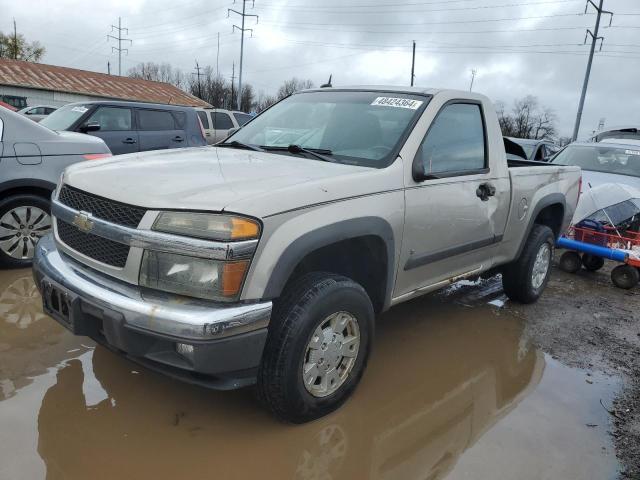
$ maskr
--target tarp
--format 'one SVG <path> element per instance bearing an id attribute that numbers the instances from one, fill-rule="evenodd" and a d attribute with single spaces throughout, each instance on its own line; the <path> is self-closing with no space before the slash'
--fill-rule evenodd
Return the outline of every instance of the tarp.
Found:
<path id="1" fill-rule="evenodd" d="M 573 225 L 577 224 L 583 220 L 589 219 L 614 226 L 630 219 L 636 215 L 640 215 L 640 190 L 628 185 L 611 183 L 607 183 L 591 188 L 583 185 L 583 189 L 573 219 Z"/>

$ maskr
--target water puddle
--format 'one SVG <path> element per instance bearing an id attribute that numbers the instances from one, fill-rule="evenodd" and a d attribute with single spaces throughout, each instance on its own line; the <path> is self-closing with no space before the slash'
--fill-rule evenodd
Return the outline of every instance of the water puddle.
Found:
<path id="1" fill-rule="evenodd" d="M 353 398 L 338 412 L 310 424 L 290 427 L 276 422 L 258 406 L 250 390 L 217 393 L 186 385 L 142 369 L 81 337 L 74 337 L 43 315 L 28 271 L 0 271 L 0 445 L 0 478 L 54 478 L 76 479 L 121 478 L 124 471 L 130 478 L 191 478 L 356 479 L 491 479 L 500 478 L 607 479 L 615 475 L 617 464 L 607 432 L 610 423 L 603 405 L 610 405 L 617 381 L 594 372 L 571 369 L 533 349 L 524 339 L 522 322 L 516 318 L 493 285 L 465 285 L 447 293 L 409 302 L 388 312 L 378 323 L 377 336 L 368 370 Z"/>

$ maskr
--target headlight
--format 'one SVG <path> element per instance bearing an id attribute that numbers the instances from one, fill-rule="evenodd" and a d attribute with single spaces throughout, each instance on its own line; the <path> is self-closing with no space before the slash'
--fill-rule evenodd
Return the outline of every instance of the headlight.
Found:
<path id="1" fill-rule="evenodd" d="M 186 212 L 161 212 L 154 223 L 152 229 L 158 231 L 218 241 L 233 241 L 253 239 L 258 238 L 260 231 L 260 224 L 254 220 L 242 217 L 214 214 Z"/>
<path id="2" fill-rule="evenodd" d="M 240 292 L 249 264 L 249 260 L 229 261 L 218 261 L 175 254 L 152 251 L 144 251 L 139 280 L 140 285 L 156 289 L 183 295 L 221 301 L 231 301 L 236 300 Z"/>

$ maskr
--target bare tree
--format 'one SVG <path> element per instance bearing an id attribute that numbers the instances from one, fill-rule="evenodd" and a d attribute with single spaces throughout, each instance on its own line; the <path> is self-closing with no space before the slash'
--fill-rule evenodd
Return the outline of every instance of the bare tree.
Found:
<path id="1" fill-rule="evenodd" d="M 300 90 L 309 88 L 313 88 L 314 84 L 311 80 L 301 80 L 294 77 L 289 80 L 285 81 L 278 90 L 276 96 L 278 100 L 280 100 Z"/>
<path id="2" fill-rule="evenodd" d="M 38 62 L 44 56 L 46 49 L 38 41 L 28 42 L 22 34 L 12 35 L 5 35 L 0 32 L 0 58 L 7 58 L 34 62 Z"/>
<path id="3" fill-rule="evenodd" d="M 277 102 L 279 100 L 274 96 L 270 95 L 266 95 L 262 90 L 258 95 L 255 104 L 255 110 L 259 113 L 265 110 Z"/>
<path id="4" fill-rule="evenodd" d="M 534 139 L 553 138 L 556 136 L 557 132 L 555 125 L 556 119 L 555 113 L 552 109 L 545 107 L 540 107 L 538 100 L 535 96 L 530 95 L 519 99 L 515 99 L 511 112 L 506 112 L 505 107 L 503 102 L 496 102 L 496 110 L 499 122 L 503 135 L 519 138 L 530 138 Z"/>
<path id="5" fill-rule="evenodd" d="M 173 67 L 167 63 L 158 64 L 153 62 L 141 62 L 127 72 L 128 77 L 173 84 L 179 88 L 185 88 L 186 86 L 185 75 L 181 70 Z"/>

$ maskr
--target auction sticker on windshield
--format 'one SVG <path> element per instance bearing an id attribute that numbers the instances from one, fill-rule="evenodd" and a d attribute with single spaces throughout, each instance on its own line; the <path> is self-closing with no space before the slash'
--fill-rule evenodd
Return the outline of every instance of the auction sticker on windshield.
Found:
<path id="1" fill-rule="evenodd" d="M 423 101 L 414 100 L 410 99 L 393 97 L 377 97 L 370 105 L 377 106 L 385 106 L 411 109 L 415 110 L 419 108 L 423 103 Z"/>

